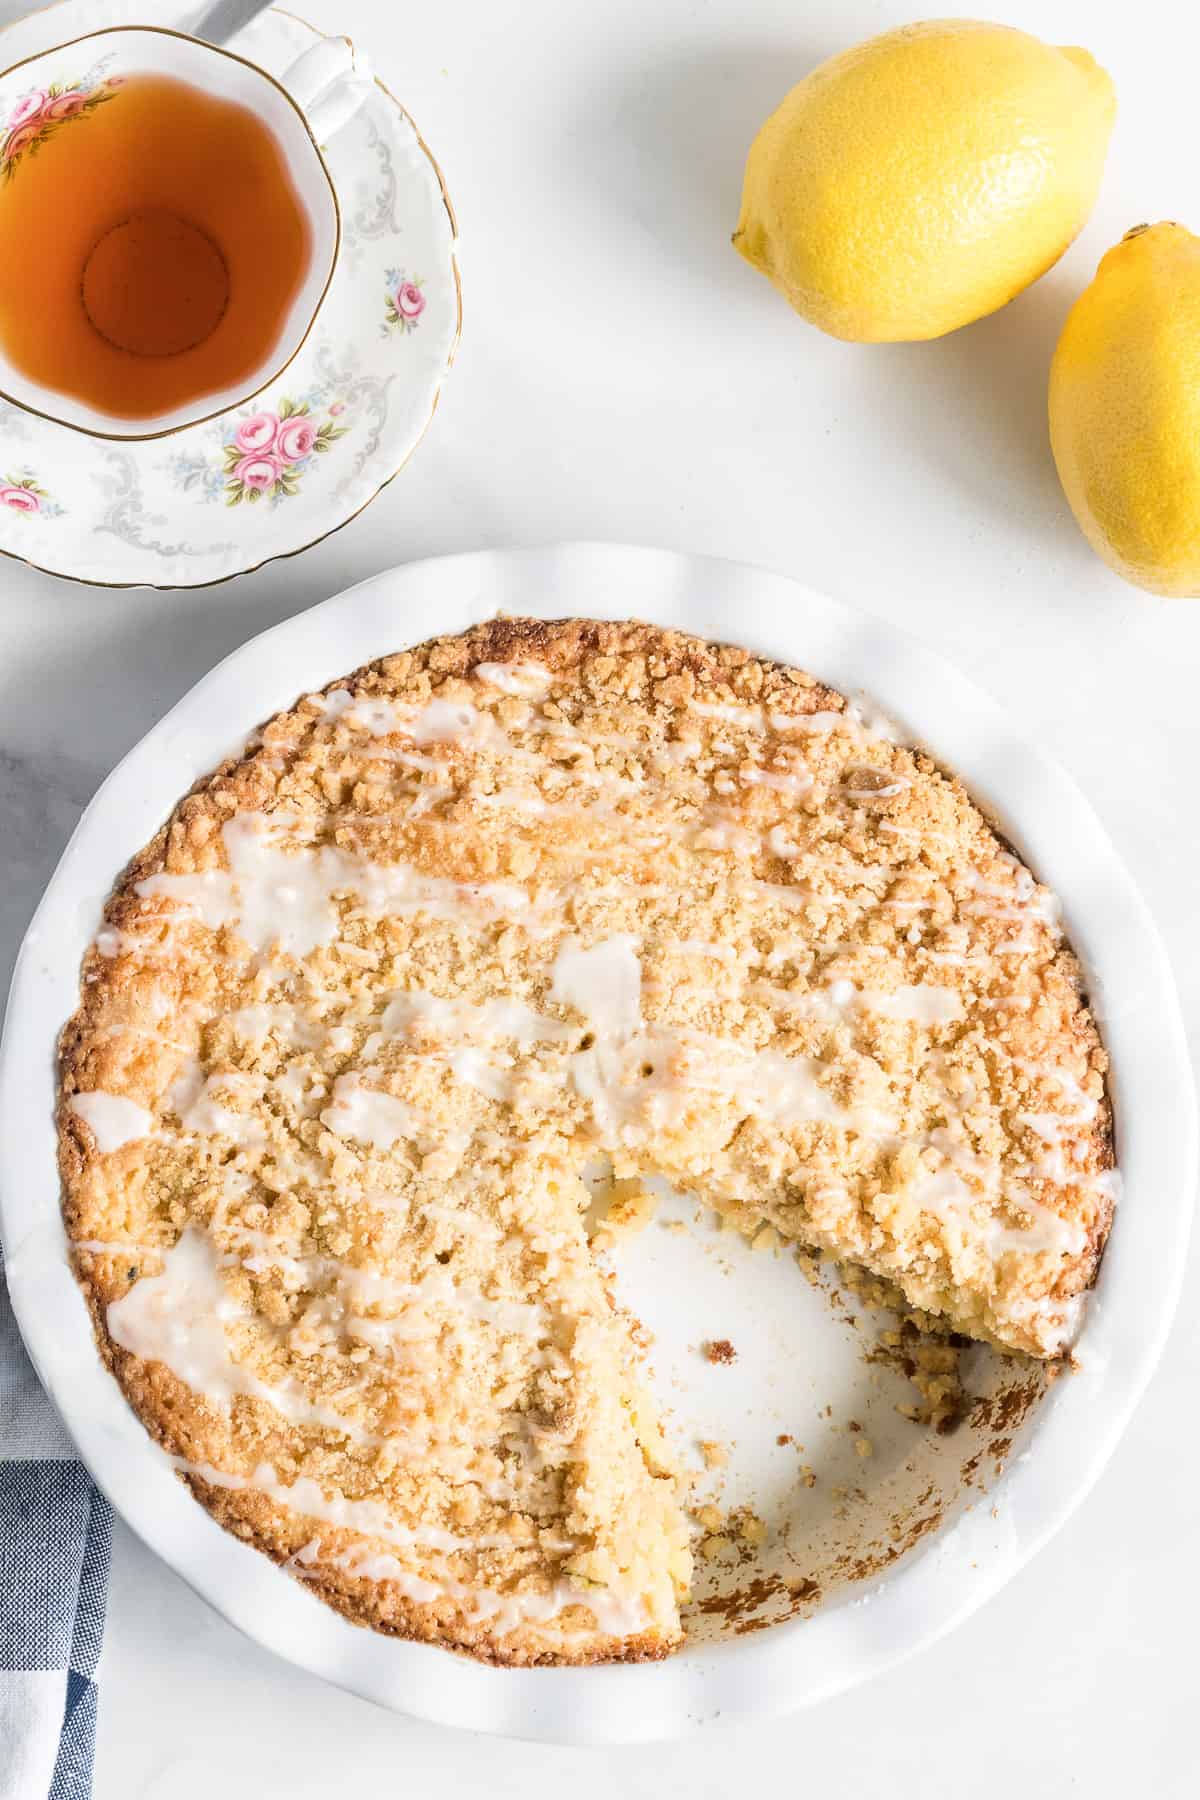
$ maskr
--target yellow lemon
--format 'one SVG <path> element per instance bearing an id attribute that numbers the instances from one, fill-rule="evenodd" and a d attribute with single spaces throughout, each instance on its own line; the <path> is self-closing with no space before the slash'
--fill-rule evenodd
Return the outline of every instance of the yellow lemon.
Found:
<path id="1" fill-rule="evenodd" d="M 839 338 L 861 341 L 923 340 L 939 336 L 997 309 L 1045 272 L 1065 251 L 1088 217 L 1098 188 L 1115 111 L 1113 84 L 1085 50 L 1053 48 L 1014 28 L 969 21 L 916 24 L 882 35 L 824 63 L 796 86 L 761 129 L 749 153 L 735 247 L 768 276 L 807 320 Z"/>
<path id="2" fill-rule="evenodd" d="M 1101 260 L 1096 276 L 1070 312 L 1052 362 L 1049 393 L 1050 439 L 1062 484 L 1079 526 L 1097 552 L 1126 580 L 1161 595 L 1200 597 L 1200 239 L 1181 226 L 1168 222 L 1135 228 Z"/>

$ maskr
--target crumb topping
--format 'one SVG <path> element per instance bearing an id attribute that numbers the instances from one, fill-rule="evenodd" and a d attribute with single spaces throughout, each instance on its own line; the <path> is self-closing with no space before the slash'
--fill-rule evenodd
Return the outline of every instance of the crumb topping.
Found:
<path id="1" fill-rule="evenodd" d="M 512 1662 L 661 1654 L 678 1641 L 690 1538 L 674 1463 L 639 1375 L 636 1332 L 613 1306 L 595 1252 L 649 1222 L 654 1174 L 697 1196 L 770 1250 L 784 1241 L 858 1265 L 958 1332 L 1046 1358 L 1067 1347 L 1109 1227 L 1115 1190 L 1103 1052 L 1052 897 L 991 830 L 958 783 L 803 672 L 643 625 L 501 620 L 378 662 L 269 721 L 253 748 L 197 788 L 124 875 L 83 971 L 81 1008 L 63 1034 L 60 1144 L 67 1221 L 102 1346 L 132 1403 L 214 1515 L 291 1567 L 354 1618 Z M 615 1197 L 589 1245 L 583 1167 L 600 1152 L 612 1159 Z"/>

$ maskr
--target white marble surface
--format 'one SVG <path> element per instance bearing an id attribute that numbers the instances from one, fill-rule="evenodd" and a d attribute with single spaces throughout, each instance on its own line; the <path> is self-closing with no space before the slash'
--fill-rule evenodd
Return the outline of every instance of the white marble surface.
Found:
<path id="1" fill-rule="evenodd" d="M 728 247 L 744 151 L 758 121 L 798 75 L 832 49 L 911 16 L 898 0 L 604 0 L 451 0 L 423 9 L 370 0 L 307 0 L 314 21 L 362 39 L 442 160 L 463 233 L 465 339 L 432 430 L 412 466 L 353 526 L 300 559 L 196 595 L 119 594 L 56 583 L 14 564 L 0 565 L 0 976 L 79 810 L 115 759 L 216 659 L 252 633 L 392 561 L 482 545 L 596 535 L 760 560 L 903 623 L 990 687 L 1073 770 L 1137 874 L 1167 936 L 1195 1042 L 1200 1038 L 1200 857 L 1195 828 L 1200 757 L 1200 605 L 1157 603 L 1121 585 L 1086 551 L 1058 491 L 1043 424 L 1046 364 L 1064 313 L 1106 247 L 1138 220 L 1173 216 L 1200 229 L 1193 73 L 1200 28 L 1176 0 L 1007 0 L 1003 16 L 1056 41 L 1085 43 L 1115 75 L 1121 110 L 1100 203 L 1084 236 L 1055 272 L 999 316 L 937 345 L 859 349 L 808 331 Z M 591 1752 L 488 1742 L 391 1718 L 292 1671 L 234 1634 L 121 1529 L 117 1529 L 95 1787 L 98 1800 L 187 1800 L 382 1791 L 503 1795 L 567 1785 L 583 1800 L 618 1782 L 631 1799 L 671 1788 L 713 1797 L 761 1779 L 873 1794 L 955 1790 L 978 1799 L 1124 1793 L 1134 1782 L 1166 1800 L 1197 1792 L 1193 1725 L 1200 1457 L 1192 1431 L 1200 1358 L 1196 1308 L 1184 1304 L 1166 1361 L 1108 1474 L 1071 1526 L 998 1600 L 942 1645 L 861 1693 L 766 1729 L 717 1728 L 681 1747 Z"/>

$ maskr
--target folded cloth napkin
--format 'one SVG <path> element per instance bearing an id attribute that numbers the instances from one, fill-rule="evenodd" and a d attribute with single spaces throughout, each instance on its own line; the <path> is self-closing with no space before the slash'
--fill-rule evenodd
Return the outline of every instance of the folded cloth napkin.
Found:
<path id="1" fill-rule="evenodd" d="M 0 1800 L 89 1800 L 97 1706 L 95 1674 L 102 1641 L 111 1533 L 111 1509 L 86 1474 L 24 1351 L 11 1310 L 0 1257 Z"/>

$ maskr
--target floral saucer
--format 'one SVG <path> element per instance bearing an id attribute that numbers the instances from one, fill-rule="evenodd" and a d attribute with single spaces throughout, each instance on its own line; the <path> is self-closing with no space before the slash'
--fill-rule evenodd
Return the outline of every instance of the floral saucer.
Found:
<path id="1" fill-rule="evenodd" d="M 332 284 L 309 340 L 272 389 L 239 408 L 160 439 L 123 443 L 90 438 L 0 402 L 0 551 L 51 573 L 100 585 L 184 588 L 220 581 L 311 546 L 359 513 L 402 467 L 426 430 L 457 344 L 461 315 L 453 213 L 436 163 L 403 107 L 377 82 L 376 91 L 325 152 L 342 208 L 342 247 Z M 145 15 L 145 0 L 64 0 L 0 32 L 0 69 L 51 45 Z M 233 48 L 276 75 L 312 42 L 317 30 L 291 14 L 271 9 L 238 36 Z M 20 121 L 0 120 L 0 181 L 9 151 L 21 155 L 42 96 L 24 96 Z M 104 68 L 81 68 L 73 90 L 85 99 L 104 90 Z"/>

